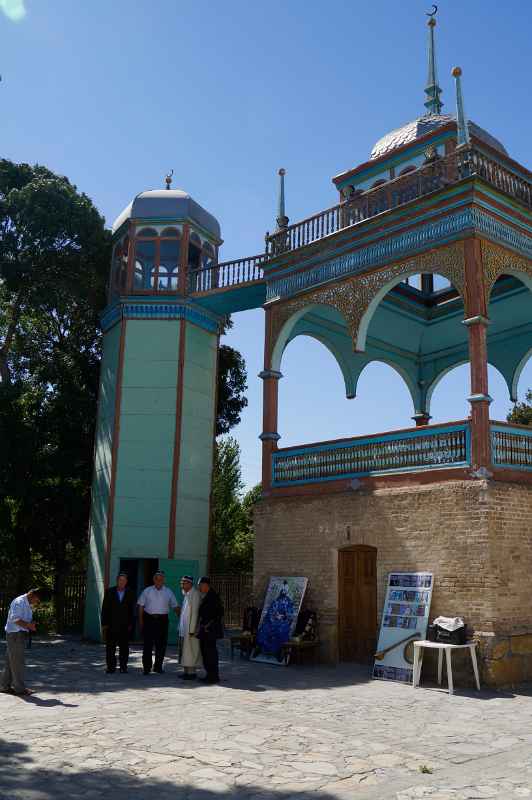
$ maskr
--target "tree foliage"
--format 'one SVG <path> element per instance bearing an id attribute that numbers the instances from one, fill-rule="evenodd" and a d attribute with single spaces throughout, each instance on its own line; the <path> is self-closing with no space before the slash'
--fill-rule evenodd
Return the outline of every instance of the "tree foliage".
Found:
<path id="1" fill-rule="evenodd" d="M 250 571 L 253 566 L 254 533 L 253 528 L 253 508 L 262 491 L 259 484 L 244 495 L 240 464 L 240 448 L 235 439 L 228 437 L 217 440 L 216 444 L 213 477 L 212 504 L 212 557 L 213 571 L 217 572 L 238 573 Z"/>
<path id="2" fill-rule="evenodd" d="M 517 402 L 507 416 L 507 421 L 515 424 L 526 425 L 532 425 L 532 389 L 529 389 L 526 394 L 524 402 Z"/>

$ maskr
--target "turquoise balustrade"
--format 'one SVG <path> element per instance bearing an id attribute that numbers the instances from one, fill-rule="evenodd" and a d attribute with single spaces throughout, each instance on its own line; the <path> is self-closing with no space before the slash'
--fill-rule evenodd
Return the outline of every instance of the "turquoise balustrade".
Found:
<path id="1" fill-rule="evenodd" d="M 500 423 L 491 423 L 492 465 L 498 467 L 532 471 L 532 428 L 522 427 Z"/>
<path id="2" fill-rule="evenodd" d="M 441 426 L 427 427 L 373 436 L 348 439 L 277 450 L 272 456 L 272 486 L 277 487 L 313 482 L 318 482 L 394 473 L 466 466 L 470 464 L 470 430 L 468 421 Z"/>

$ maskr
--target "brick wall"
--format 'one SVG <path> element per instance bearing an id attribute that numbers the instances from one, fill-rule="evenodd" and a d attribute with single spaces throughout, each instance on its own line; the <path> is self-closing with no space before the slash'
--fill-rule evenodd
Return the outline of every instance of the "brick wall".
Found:
<path id="1" fill-rule="evenodd" d="M 455 481 L 428 485 L 352 491 L 337 494 L 324 492 L 313 496 L 265 498 L 255 508 L 256 547 L 254 580 L 256 597 L 262 597 L 270 575 L 304 575 L 310 578 L 306 606 L 319 609 L 323 659 L 337 660 L 337 553 L 340 548 L 361 544 L 377 547 L 379 625 L 384 598 L 387 573 L 393 570 L 406 571 L 431 570 L 435 577 L 431 615 L 464 616 L 480 641 L 485 679 L 492 683 L 505 683 L 503 662 L 513 657 L 510 643 L 502 655 L 507 638 L 532 634 L 532 486 L 482 481 Z M 532 679 L 532 635 L 530 653 L 519 653 L 520 669 L 511 673 L 510 682 L 519 674 L 522 679 L 529 668 Z M 514 650 L 526 649 L 526 639 L 521 638 Z"/>

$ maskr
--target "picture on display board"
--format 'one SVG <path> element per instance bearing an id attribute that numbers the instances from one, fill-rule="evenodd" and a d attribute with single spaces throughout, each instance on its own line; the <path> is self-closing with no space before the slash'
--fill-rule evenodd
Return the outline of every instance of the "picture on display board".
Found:
<path id="1" fill-rule="evenodd" d="M 378 679 L 411 682 L 413 671 L 413 641 L 426 639 L 433 585 L 433 574 L 428 572 L 410 573 L 393 572 L 389 575 L 378 643 L 373 672 L 373 677 Z"/>
<path id="2" fill-rule="evenodd" d="M 271 577 L 269 583 L 256 637 L 256 646 L 252 654 L 252 660 L 261 662 L 277 664 L 287 663 L 283 660 L 282 646 L 293 636 L 308 581 L 307 577 Z"/>

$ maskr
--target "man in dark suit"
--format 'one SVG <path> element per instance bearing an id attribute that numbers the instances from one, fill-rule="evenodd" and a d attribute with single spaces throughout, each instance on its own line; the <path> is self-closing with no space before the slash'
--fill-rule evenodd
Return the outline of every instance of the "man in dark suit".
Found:
<path id="1" fill-rule="evenodd" d="M 119 649 L 119 664 L 121 673 L 126 673 L 129 654 L 129 639 L 133 630 L 136 599 L 132 590 L 127 586 L 128 578 L 127 573 L 118 573 L 116 586 L 110 587 L 105 593 L 102 607 L 101 618 L 102 631 L 106 645 L 107 674 L 113 674 L 116 670 L 116 650 L 117 644 Z"/>
<path id="2" fill-rule="evenodd" d="M 198 582 L 198 587 L 203 596 L 199 611 L 199 624 L 197 636 L 200 640 L 201 653 L 206 674 L 201 680 L 206 683 L 214 684 L 219 682 L 219 661 L 217 647 L 217 640 L 224 637 L 223 624 L 223 605 L 219 596 L 210 586 L 210 579 L 204 575 Z"/>

